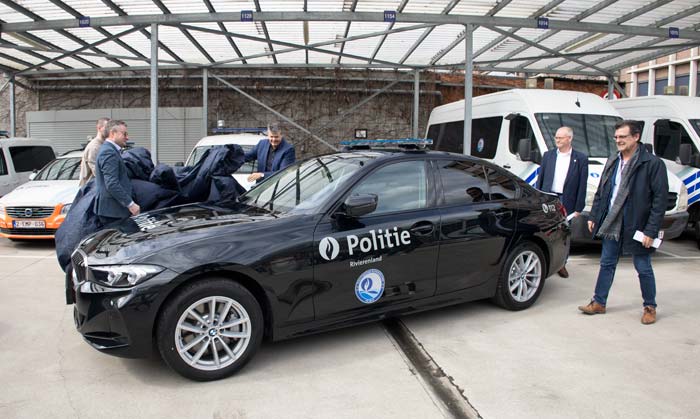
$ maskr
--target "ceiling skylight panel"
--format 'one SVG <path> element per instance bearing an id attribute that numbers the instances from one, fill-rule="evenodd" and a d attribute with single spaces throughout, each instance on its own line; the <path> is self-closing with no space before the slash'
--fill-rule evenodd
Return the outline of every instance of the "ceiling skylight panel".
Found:
<path id="1" fill-rule="evenodd" d="M 112 9 L 108 7 L 100 0 L 61 0 L 66 4 L 77 11 L 83 16 L 96 17 L 116 16 L 117 15 Z"/>
<path id="2" fill-rule="evenodd" d="M 309 22 L 309 44 L 328 41 L 336 39 L 337 37 L 343 38 L 346 24 L 338 24 L 338 22 Z M 330 44 L 325 47 L 333 48 L 335 44 Z M 340 43 L 339 42 L 336 49 L 340 49 Z"/>
<path id="3" fill-rule="evenodd" d="M 461 66 L 460 68 L 464 68 L 460 63 L 464 62 L 465 58 L 465 48 L 457 46 L 450 51 L 441 58 L 436 64 L 440 65 L 447 64 L 457 64 Z"/>
<path id="4" fill-rule="evenodd" d="M 606 8 L 582 20 L 583 22 L 600 23 L 612 23 L 623 16 L 633 12 L 646 6 L 656 0 L 619 0 Z"/>
<path id="5" fill-rule="evenodd" d="M 313 51 L 309 51 L 309 62 L 311 63 L 330 64 L 336 56 L 321 53 Z M 341 62 L 345 62 L 346 58 L 342 58 Z"/>
<path id="6" fill-rule="evenodd" d="M 547 1 L 535 0 L 513 0 L 495 15 L 499 17 L 504 17 L 525 18 L 529 17 L 548 3 Z"/>
<path id="7" fill-rule="evenodd" d="M 450 2 L 452 0 L 410 0 L 407 4 L 403 11 L 405 13 L 414 13 L 437 14 L 441 14 L 445 8 Z"/>
<path id="8" fill-rule="evenodd" d="M 268 48 L 264 33 L 261 27 L 252 22 L 227 22 L 223 24 L 227 30 L 232 33 L 244 35 L 252 37 L 259 38 L 261 41 L 232 37 L 242 54 L 245 56 L 264 52 L 264 48 Z M 271 56 L 268 61 L 271 65 L 273 62 Z M 281 48 L 273 44 L 273 48 L 276 49 Z"/>
<path id="9" fill-rule="evenodd" d="M 279 64 L 297 64 L 306 62 L 306 55 L 304 50 L 298 50 L 292 51 L 279 54 L 275 54 Z M 287 49 L 283 47 L 278 47 L 274 49 L 276 51 L 280 49 Z M 313 63 L 311 60 L 308 62 Z"/>
<path id="10" fill-rule="evenodd" d="M 202 0 L 161 0 L 166 7 L 172 14 L 189 13 L 206 13 L 209 11 L 208 9 Z"/>
<path id="11" fill-rule="evenodd" d="M 3 21 L 10 23 L 21 22 L 25 22 L 32 21 L 32 19 L 28 17 L 21 13 L 15 11 L 7 6 L 0 4 L 0 16 Z"/>
<path id="12" fill-rule="evenodd" d="M 243 10 L 256 10 L 254 0 L 209 0 L 216 11 L 217 12 L 237 12 Z"/>
<path id="13" fill-rule="evenodd" d="M 386 10 L 397 10 L 402 0 L 359 0 L 356 9 L 357 12 L 382 12 L 382 13 Z"/>
<path id="14" fill-rule="evenodd" d="M 671 26 L 681 28 L 690 28 L 700 23 L 700 13 L 698 13 L 676 21 L 674 21 L 663 27 Z"/>
<path id="15" fill-rule="evenodd" d="M 558 63 L 562 59 L 558 57 L 557 58 L 543 59 L 539 60 L 526 67 L 529 71 L 534 69 L 538 70 L 542 70 L 551 65 Z M 523 63 L 515 62 L 513 63 L 508 63 L 508 67 L 516 66 L 519 64 L 525 64 Z M 506 66 L 506 64 L 503 65 Z"/>
<path id="16" fill-rule="evenodd" d="M 345 11 L 343 7 L 346 2 L 345 0 L 308 0 L 307 5 L 307 10 L 311 12 L 323 11 L 330 12 L 334 12 L 349 11 L 349 9 Z"/>
<path id="17" fill-rule="evenodd" d="M 486 15 L 492 8 L 496 6 L 496 2 L 493 0 L 463 0 L 456 5 L 449 14 L 452 15 Z"/>
<path id="18" fill-rule="evenodd" d="M 302 45 L 304 44 L 304 37 L 303 22 L 297 21 L 291 21 L 289 22 L 267 22 L 266 26 L 267 26 L 268 33 L 271 39 Z M 282 48 L 281 46 L 276 48 Z"/>
<path id="19" fill-rule="evenodd" d="M 227 39 L 224 35 L 220 35 L 190 30 L 190 33 L 200 44 L 215 61 L 220 61 L 238 57 L 235 51 L 231 46 Z"/>
<path id="20" fill-rule="evenodd" d="M 159 40 L 181 58 L 186 62 L 197 63 L 203 64 L 209 62 L 185 36 L 180 30 L 174 27 L 162 26 L 158 28 L 159 34 Z"/>
<path id="21" fill-rule="evenodd" d="M 6 48 L 0 47 L 0 52 L 17 59 L 33 64 L 38 64 L 45 61 L 32 55 L 30 55 L 22 51 L 10 48 Z"/>
<path id="22" fill-rule="evenodd" d="M 302 0 L 259 0 L 260 7 L 262 12 L 271 11 L 303 11 L 304 1 Z"/>
<path id="23" fill-rule="evenodd" d="M 83 46 L 52 30 L 41 30 L 39 31 L 29 31 L 29 33 L 33 35 L 42 40 L 46 41 L 55 45 L 62 49 L 69 50 L 74 50 Z"/>
<path id="24" fill-rule="evenodd" d="M 668 17 L 672 17 L 684 11 L 693 7 L 697 7 L 700 3 L 696 0 L 675 0 L 672 2 L 649 11 L 648 12 L 625 23 L 626 24 L 638 26 L 646 26 L 651 25 L 658 21 Z"/>
<path id="25" fill-rule="evenodd" d="M 398 62 L 415 43 L 426 29 L 421 29 L 390 34 L 387 37 L 378 53 L 376 58 L 387 61 Z M 397 23 L 393 28 L 399 28 L 412 26 L 415 24 L 407 23 Z"/>
<path id="26" fill-rule="evenodd" d="M 86 68 L 84 69 L 93 68 L 82 62 L 70 57 L 67 57 L 57 61 L 68 66 L 75 68 Z M 118 66 L 114 63 L 110 62 L 109 61 L 110 65 L 106 65 L 103 67 L 114 67 Z M 93 57 L 92 57 L 87 60 L 94 63 Z"/>
<path id="27" fill-rule="evenodd" d="M 344 52 L 357 55 L 370 57 L 381 39 L 381 36 L 373 36 L 375 37 L 361 39 L 350 41 L 345 43 L 345 48 Z M 389 25 L 385 23 L 375 22 L 353 22 L 350 27 L 349 36 L 355 36 L 383 31 L 387 30 Z"/>
<path id="28" fill-rule="evenodd" d="M 49 1 L 45 0 L 12 0 L 20 6 L 38 15 L 46 20 L 70 19 L 74 17 Z"/>
<path id="29" fill-rule="evenodd" d="M 8 67 L 19 70 L 20 70 L 27 68 L 23 65 L 14 61 L 11 61 L 4 58 L 0 57 L 0 65 Z"/>
<path id="30" fill-rule="evenodd" d="M 112 0 L 113 2 L 128 14 L 131 15 L 158 14 L 162 14 L 162 12 L 155 4 L 152 0 Z"/>
<path id="31" fill-rule="evenodd" d="M 463 33 L 464 29 L 463 25 L 442 25 L 434 28 L 431 32 L 408 58 L 405 63 L 410 64 L 427 65 L 435 55 L 446 48 Z M 464 42 L 463 40 L 455 47 L 464 50 Z M 420 30 L 421 35 L 423 30 Z"/>

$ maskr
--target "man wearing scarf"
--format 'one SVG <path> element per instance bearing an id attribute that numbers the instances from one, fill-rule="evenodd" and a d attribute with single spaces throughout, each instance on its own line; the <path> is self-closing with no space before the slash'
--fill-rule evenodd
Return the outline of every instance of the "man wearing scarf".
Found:
<path id="1" fill-rule="evenodd" d="M 609 158 L 603 171 L 590 214 L 589 229 L 594 236 L 602 239 L 602 248 L 599 272 L 593 298 L 588 305 L 577 307 L 585 314 L 605 314 L 609 291 L 612 285 L 617 264 L 621 253 L 632 254 L 634 267 L 638 274 L 643 300 L 643 314 L 641 320 L 642 324 L 653 324 L 656 320 L 656 295 L 655 278 L 651 263 L 651 255 L 655 250 L 652 246 L 653 241 L 659 234 L 667 204 L 668 183 L 666 167 L 661 160 L 649 152 L 640 142 L 641 129 L 637 121 L 621 121 L 615 127 L 614 139 L 619 153 L 614 157 Z M 640 230 L 643 234 L 641 242 L 633 239 L 634 233 Z"/>

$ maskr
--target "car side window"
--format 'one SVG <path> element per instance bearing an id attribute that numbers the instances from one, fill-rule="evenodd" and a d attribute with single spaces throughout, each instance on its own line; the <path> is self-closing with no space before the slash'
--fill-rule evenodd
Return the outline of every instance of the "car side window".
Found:
<path id="1" fill-rule="evenodd" d="M 491 200 L 500 200 L 513 199 L 517 197 L 517 186 L 514 180 L 510 179 L 509 177 L 493 168 L 487 167 L 486 171 L 488 179 L 490 191 L 489 198 Z"/>
<path id="2" fill-rule="evenodd" d="M 413 160 L 394 163 L 380 168 L 369 175 L 353 188 L 351 195 L 368 194 L 375 194 L 378 198 L 376 210 L 371 215 L 393 212 L 419 209 L 427 207 L 427 186 L 426 163 L 422 160 Z"/>
<path id="3" fill-rule="evenodd" d="M 531 152 L 539 155 L 540 153 L 533 129 L 527 117 L 520 115 L 518 115 L 510 121 L 509 134 L 509 150 L 514 155 L 518 153 L 519 143 L 520 139 L 529 139 L 531 146 Z"/>
<path id="4" fill-rule="evenodd" d="M 657 156 L 669 160 L 674 160 L 680 155 L 680 144 L 690 144 L 692 149 L 692 154 L 697 154 L 698 151 L 690 137 L 681 124 L 676 122 L 665 120 L 659 120 L 654 125 L 654 149 Z"/>
<path id="5" fill-rule="evenodd" d="M 55 158 L 55 155 L 52 148 L 47 146 L 15 146 L 10 148 L 10 153 L 16 173 L 29 172 L 43 168 L 44 166 Z"/>
<path id="6" fill-rule="evenodd" d="M 437 163 L 443 187 L 443 202 L 445 205 L 464 204 L 489 200 L 488 189 L 488 185 L 486 179 L 486 174 L 482 165 L 464 161 L 442 160 L 438 160 Z"/>

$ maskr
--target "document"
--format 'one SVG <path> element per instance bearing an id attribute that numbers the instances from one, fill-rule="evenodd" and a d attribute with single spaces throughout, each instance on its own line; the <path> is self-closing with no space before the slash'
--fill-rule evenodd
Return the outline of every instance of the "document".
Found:
<path id="1" fill-rule="evenodd" d="M 637 230 L 634 235 L 633 239 L 639 242 L 642 242 L 643 240 L 644 235 L 642 231 Z M 659 248 L 662 242 L 661 238 L 657 238 L 653 240 L 652 247 L 657 248 Z"/>
<path id="2" fill-rule="evenodd" d="M 574 217 L 575 215 L 575 213 L 573 213 L 569 214 L 566 218 L 566 220 L 570 222 Z"/>

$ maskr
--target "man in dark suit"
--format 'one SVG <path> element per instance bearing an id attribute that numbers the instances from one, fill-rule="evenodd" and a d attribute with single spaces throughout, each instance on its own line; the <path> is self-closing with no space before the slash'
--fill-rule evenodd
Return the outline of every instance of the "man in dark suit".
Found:
<path id="1" fill-rule="evenodd" d="M 97 155 L 95 176 L 96 188 L 96 198 L 94 206 L 94 210 L 103 226 L 115 223 L 132 215 L 138 215 L 141 207 L 132 200 L 132 187 L 131 182 L 127 175 L 127 170 L 121 155 L 121 149 L 125 146 L 128 137 L 127 126 L 123 121 L 113 120 L 108 125 L 109 136 L 101 147 Z"/>
<path id="2" fill-rule="evenodd" d="M 568 214 L 573 214 L 574 218 L 579 216 L 585 206 L 588 171 L 588 157 L 572 148 L 573 130 L 569 127 L 563 126 L 557 130 L 555 136 L 556 150 L 549 150 L 544 154 L 536 187 L 545 192 L 557 193 Z M 565 266 L 558 272 L 561 277 L 567 278 L 569 274 Z"/>
<path id="3" fill-rule="evenodd" d="M 258 182 L 271 175 L 275 172 L 283 169 L 295 162 L 295 148 L 283 138 L 282 130 L 279 124 L 275 123 L 268 124 L 267 132 L 268 138 L 260 140 L 255 147 L 245 154 L 245 162 L 257 160 L 257 172 L 252 173 L 248 178 L 249 182 L 257 181 Z"/>

